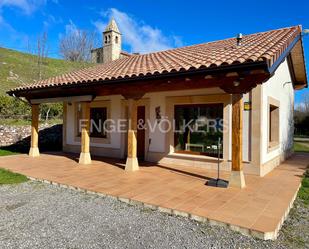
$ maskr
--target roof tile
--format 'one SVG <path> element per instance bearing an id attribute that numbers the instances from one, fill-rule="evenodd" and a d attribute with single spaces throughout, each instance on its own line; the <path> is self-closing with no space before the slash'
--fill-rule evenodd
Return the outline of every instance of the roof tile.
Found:
<path id="1" fill-rule="evenodd" d="M 238 63 L 255 62 L 266 60 L 270 66 L 276 61 L 285 50 L 301 32 L 301 26 L 286 28 L 248 35 L 244 35 L 240 46 L 237 46 L 235 38 L 232 38 L 201 44 L 141 55 L 134 55 L 116 60 L 106 64 L 101 64 L 91 67 L 40 81 L 27 85 L 22 86 L 11 90 L 11 92 L 28 89 L 49 87 L 55 85 L 59 85 L 74 84 L 83 82 L 85 84 L 96 81 L 104 81 L 108 80 L 161 74 L 165 73 L 211 67 L 218 67 L 222 65 L 230 65 Z"/>

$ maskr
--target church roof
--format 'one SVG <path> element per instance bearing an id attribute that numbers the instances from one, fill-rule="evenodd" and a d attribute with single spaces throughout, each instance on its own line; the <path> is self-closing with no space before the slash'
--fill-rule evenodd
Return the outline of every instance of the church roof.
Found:
<path id="1" fill-rule="evenodd" d="M 106 27 L 104 32 L 114 31 L 120 33 L 118 26 L 115 20 L 113 19 L 115 18 L 112 18 L 109 23 Z"/>
<path id="2" fill-rule="evenodd" d="M 241 64 L 248 65 L 253 63 L 262 62 L 270 69 L 283 59 L 300 39 L 301 31 L 301 26 L 296 26 L 285 28 L 243 36 L 241 45 L 237 45 L 236 38 L 232 38 L 196 45 L 167 50 L 148 54 L 135 55 L 119 59 L 105 64 L 101 64 L 88 68 L 43 80 L 16 88 L 8 92 L 11 94 L 17 91 L 46 88 L 67 85 L 81 85 L 95 83 L 111 83 L 115 80 L 128 79 L 133 79 L 138 80 L 139 78 L 151 76 L 174 74 L 178 72 L 192 72 L 209 68 L 217 68 L 218 69 Z"/>

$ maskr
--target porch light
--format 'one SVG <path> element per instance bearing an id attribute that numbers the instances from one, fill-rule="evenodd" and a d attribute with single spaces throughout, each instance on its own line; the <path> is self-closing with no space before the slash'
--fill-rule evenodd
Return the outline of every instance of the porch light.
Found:
<path id="1" fill-rule="evenodd" d="M 206 79 L 212 79 L 214 77 L 211 75 L 207 75 L 203 78 Z"/>
<path id="2" fill-rule="evenodd" d="M 234 82 L 233 80 L 233 84 L 236 88 L 237 87 L 240 85 L 240 81 L 236 80 Z"/>
<path id="3" fill-rule="evenodd" d="M 187 82 L 191 81 L 191 79 L 189 78 L 185 78 L 186 83 Z"/>

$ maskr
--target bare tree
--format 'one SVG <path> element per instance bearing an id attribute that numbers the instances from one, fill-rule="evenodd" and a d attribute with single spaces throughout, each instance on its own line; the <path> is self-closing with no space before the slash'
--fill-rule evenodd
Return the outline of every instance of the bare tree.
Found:
<path id="1" fill-rule="evenodd" d="M 47 32 L 43 32 L 43 33 L 38 35 L 34 45 L 31 43 L 29 39 L 28 40 L 27 46 L 28 48 L 28 52 L 33 55 L 34 55 L 33 60 L 34 60 L 33 67 L 33 71 L 36 72 L 35 79 L 36 80 L 40 80 L 43 78 L 44 70 L 43 65 L 46 64 L 46 60 L 48 55 L 48 47 L 47 43 L 48 37 Z"/>
<path id="2" fill-rule="evenodd" d="M 67 34 L 61 38 L 59 46 L 60 50 L 60 53 L 64 59 L 71 61 L 89 61 L 91 57 L 91 51 L 94 47 L 95 39 L 95 33 L 88 32 L 83 30 L 76 29 L 74 32 L 69 32 L 71 33 Z"/>
<path id="3" fill-rule="evenodd" d="M 37 64 L 38 76 L 38 80 L 41 80 L 42 78 L 43 71 L 43 67 L 42 67 L 48 55 L 47 39 L 48 37 L 46 32 L 42 33 L 44 34 L 38 36 L 37 41 Z"/>
<path id="4" fill-rule="evenodd" d="M 308 116 L 309 114 L 309 93 L 305 93 L 303 96 L 304 111 Z"/>

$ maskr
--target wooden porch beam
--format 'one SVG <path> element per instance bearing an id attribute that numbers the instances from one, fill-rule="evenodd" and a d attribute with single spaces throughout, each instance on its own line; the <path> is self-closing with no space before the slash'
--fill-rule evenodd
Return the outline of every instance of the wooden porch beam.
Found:
<path id="1" fill-rule="evenodd" d="M 30 158 L 31 157 L 39 157 L 40 155 L 38 146 L 39 130 L 39 105 L 37 104 L 32 104 L 31 107 L 32 111 L 32 115 L 31 134 L 31 145 L 29 153 Z"/>
<path id="2" fill-rule="evenodd" d="M 92 101 L 94 98 L 94 96 L 90 95 L 82 95 L 84 96 L 80 96 L 62 97 L 49 98 L 35 99 L 30 99 L 30 103 L 33 104 L 49 103 L 64 102 L 79 102 Z"/>
<path id="3" fill-rule="evenodd" d="M 90 145 L 90 102 L 83 102 L 81 103 L 82 113 L 82 118 L 79 122 L 78 126 L 81 131 L 81 151 L 79 160 L 79 164 L 91 164 Z"/>
<path id="4" fill-rule="evenodd" d="M 127 153 L 127 157 L 125 169 L 127 171 L 135 171 L 139 170 L 139 166 L 137 156 L 137 104 L 137 100 L 133 99 L 128 99 L 128 138 Z"/>
<path id="5" fill-rule="evenodd" d="M 80 85 L 69 85 L 58 87 L 53 87 L 46 89 L 36 89 L 18 94 L 18 96 L 24 96 L 30 101 L 44 101 L 41 99 L 50 99 L 47 101 L 55 101 L 55 98 L 65 98 L 71 96 L 73 97 L 82 95 L 95 96 L 105 96 L 118 94 L 126 97 L 124 98 L 136 98 L 130 96 L 139 96 L 149 92 L 171 91 L 219 87 L 227 93 L 244 93 L 248 92 L 257 85 L 262 83 L 270 77 L 264 70 L 250 70 L 252 71 L 240 72 L 231 72 L 227 75 L 219 72 L 210 74 L 211 73 L 198 74 L 185 77 L 179 76 L 162 78 L 158 76 L 157 79 L 146 80 L 142 81 L 137 78 L 135 81 L 131 80 L 130 82 L 120 81 L 99 82 Z M 239 85 L 235 87 L 235 81 L 240 81 Z"/>
<path id="6" fill-rule="evenodd" d="M 242 142 L 243 135 L 242 137 L 243 129 L 242 130 L 243 122 L 243 94 L 233 94 L 232 97 L 232 169 L 229 184 L 230 188 L 231 187 L 245 188 L 245 180 L 243 172 L 243 162 L 242 151 L 243 147 Z"/>

